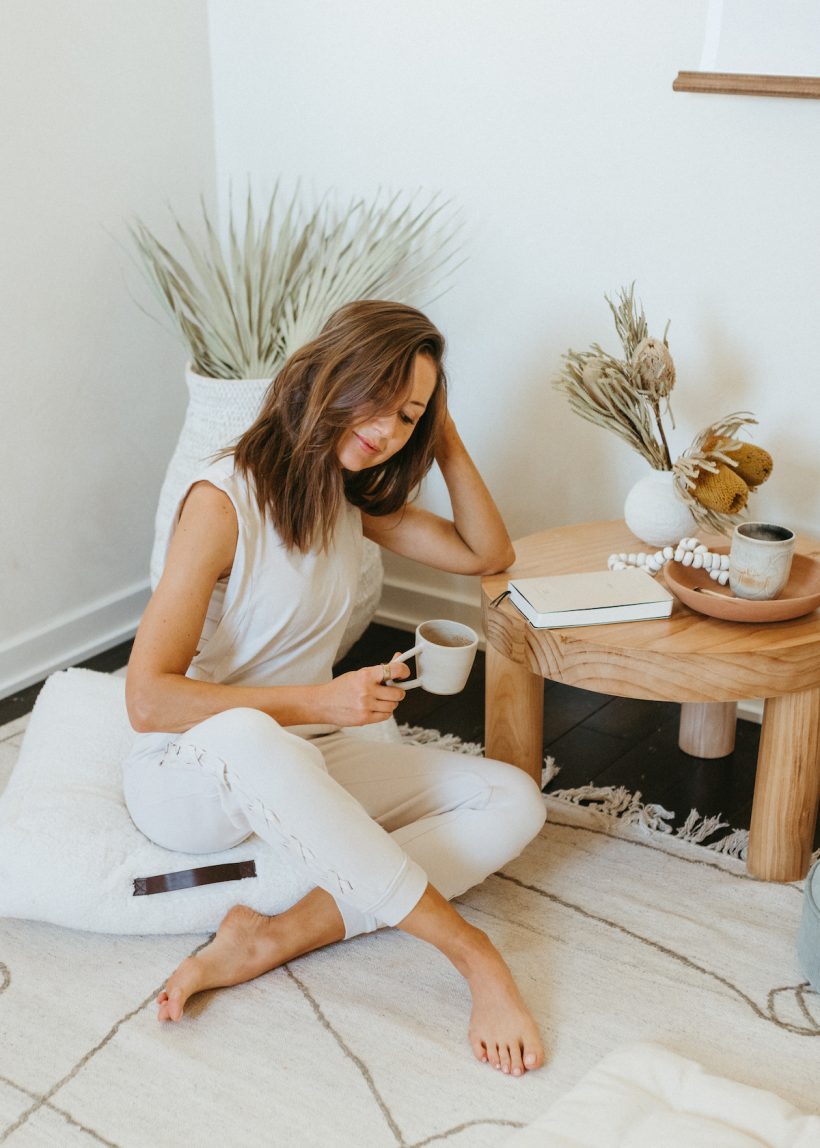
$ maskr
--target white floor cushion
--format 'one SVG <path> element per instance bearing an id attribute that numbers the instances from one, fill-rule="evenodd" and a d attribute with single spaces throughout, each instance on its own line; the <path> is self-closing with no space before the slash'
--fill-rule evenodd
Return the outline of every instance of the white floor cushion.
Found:
<path id="1" fill-rule="evenodd" d="M 213 932 L 229 908 L 239 902 L 271 915 L 290 906 L 312 887 L 298 870 L 285 867 L 281 854 L 255 836 L 234 849 L 220 853 L 191 855 L 164 850 L 144 837 L 132 824 L 122 798 L 120 768 L 134 737 L 126 715 L 123 678 L 73 668 L 51 676 L 42 689 L 31 716 L 15 768 L 0 801 L 0 916 L 38 920 L 89 931 L 126 934 Z M 242 880 L 146 896 L 133 896 L 134 878 L 253 858 L 258 876 Z M 394 720 L 370 727 L 363 736 L 392 741 L 399 737 Z"/>
<path id="2" fill-rule="evenodd" d="M 820 1117 L 804 1114 L 773 1093 L 708 1073 L 701 1065 L 648 1041 L 614 1051 L 583 1077 L 569 1093 L 554 1103 L 547 1113 L 506 1142 L 506 1148 L 818 1148 L 820 1144 Z"/>

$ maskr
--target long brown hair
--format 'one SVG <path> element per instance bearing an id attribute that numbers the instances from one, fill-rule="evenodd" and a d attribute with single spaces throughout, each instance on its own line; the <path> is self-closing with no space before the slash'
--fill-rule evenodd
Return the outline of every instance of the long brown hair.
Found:
<path id="1" fill-rule="evenodd" d="M 446 379 L 443 367 L 444 338 L 435 326 L 417 309 L 393 302 L 369 300 L 347 304 L 332 315 L 318 336 L 289 357 L 268 390 L 258 417 L 234 447 L 235 467 L 253 482 L 260 510 L 267 514 L 286 545 L 305 551 L 316 545 L 328 546 L 344 498 L 372 515 L 384 515 L 403 508 L 433 463 L 436 440 L 446 412 Z M 437 384 L 428 405 L 403 448 L 384 463 L 357 473 L 343 471 L 336 455 L 339 440 L 346 430 L 373 415 L 396 410 L 410 390 L 413 361 L 418 353 L 429 355 L 437 368 Z"/>

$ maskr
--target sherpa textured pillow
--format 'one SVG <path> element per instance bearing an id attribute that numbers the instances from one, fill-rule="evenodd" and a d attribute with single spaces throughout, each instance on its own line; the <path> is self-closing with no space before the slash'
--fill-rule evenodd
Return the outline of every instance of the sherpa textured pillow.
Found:
<path id="1" fill-rule="evenodd" d="M 814 1148 L 820 1144 L 820 1117 L 803 1113 L 774 1093 L 707 1072 L 701 1065 L 653 1042 L 640 1042 L 613 1051 L 583 1077 L 569 1092 L 556 1100 L 546 1114 L 505 1142 L 505 1148 L 706 1148 Z"/>
<path id="2" fill-rule="evenodd" d="M 133 826 L 121 795 L 121 767 L 134 738 L 126 713 L 123 678 L 75 668 L 53 674 L 43 687 L 31 715 L 16 766 L 0 801 L 0 916 L 39 920 L 86 931 L 126 934 L 193 933 L 214 931 L 230 907 L 241 902 L 269 915 L 284 910 L 309 891 L 311 884 L 282 855 L 255 835 L 230 851 L 195 855 L 165 850 L 149 841 Z M 146 896 L 133 896 L 133 878 L 254 858 L 257 877 Z M 399 736 L 393 720 L 371 729 L 377 740 L 395 740 Z"/>

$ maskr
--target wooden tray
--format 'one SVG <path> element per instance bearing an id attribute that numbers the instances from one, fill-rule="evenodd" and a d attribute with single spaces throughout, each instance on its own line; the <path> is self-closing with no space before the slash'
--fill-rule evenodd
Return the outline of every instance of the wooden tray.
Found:
<path id="1" fill-rule="evenodd" d="M 669 561 L 663 568 L 664 576 L 670 590 L 691 609 L 706 615 L 727 620 L 756 623 L 789 620 L 808 614 L 820 606 L 820 560 L 795 553 L 787 585 L 776 599 L 758 601 L 739 598 L 734 595 L 728 585 L 723 587 L 709 577 L 709 572 Z M 715 547 L 712 553 L 728 553 L 728 547 Z M 709 594 L 701 593 L 705 589 L 715 592 Z"/>

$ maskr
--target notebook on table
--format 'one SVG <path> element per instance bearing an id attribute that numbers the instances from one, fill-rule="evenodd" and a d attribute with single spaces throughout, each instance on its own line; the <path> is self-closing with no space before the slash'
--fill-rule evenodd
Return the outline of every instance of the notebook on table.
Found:
<path id="1" fill-rule="evenodd" d="M 512 579 L 508 584 L 510 600 L 535 628 L 558 628 L 655 619 L 671 616 L 674 596 L 643 569 L 629 568 L 616 571 L 602 571 Z"/>

